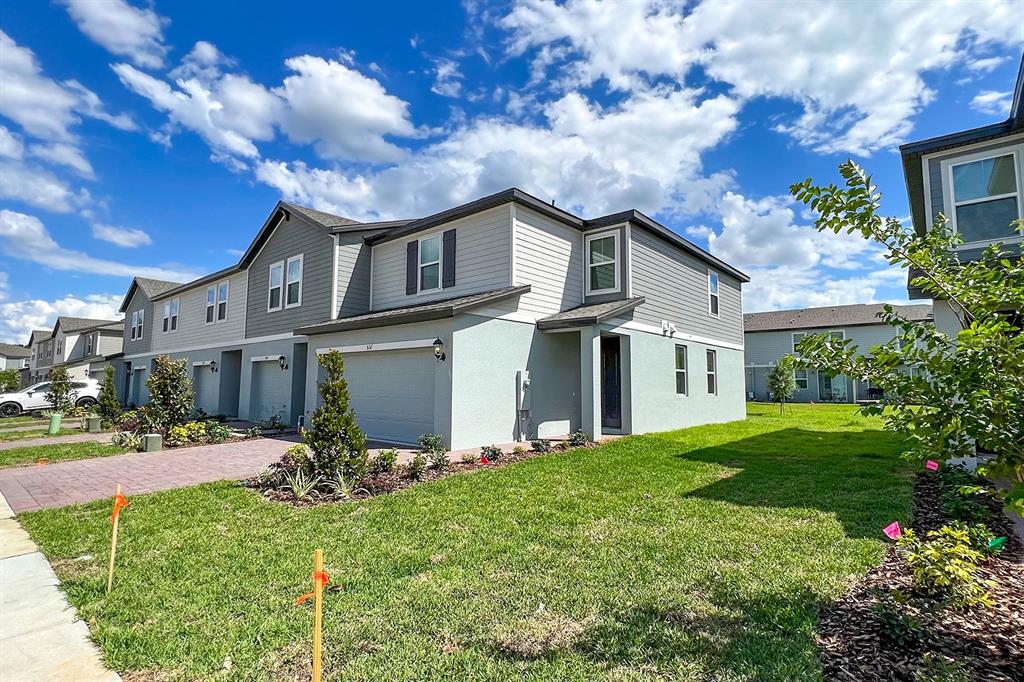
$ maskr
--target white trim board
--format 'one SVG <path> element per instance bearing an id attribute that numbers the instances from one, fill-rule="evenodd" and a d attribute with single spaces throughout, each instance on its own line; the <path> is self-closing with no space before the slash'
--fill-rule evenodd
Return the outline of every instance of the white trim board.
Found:
<path id="1" fill-rule="evenodd" d="M 347 346 L 327 347 L 316 349 L 316 355 L 322 355 L 334 351 L 344 354 L 349 353 L 382 351 L 415 349 L 424 348 L 432 348 L 434 343 L 434 339 L 421 339 L 417 340 L 363 344 Z"/>
<path id="2" fill-rule="evenodd" d="M 209 366 L 213 364 L 214 360 L 207 360 L 205 361 L 201 361 L 193 362 L 192 365 L 194 367 L 200 367 Z"/>
<path id="3" fill-rule="evenodd" d="M 607 324 L 615 325 L 614 331 L 618 329 L 625 329 L 650 333 L 667 339 L 685 341 L 729 349 L 743 351 L 744 345 L 681 332 L 676 332 L 672 334 L 665 334 L 660 328 L 640 322 L 617 319 L 607 320 Z"/>
<path id="4" fill-rule="evenodd" d="M 295 335 L 291 333 L 282 334 L 251 338 L 213 344 L 171 349 L 165 349 L 155 352 L 139 353 L 123 356 L 125 360 L 142 357 L 152 357 L 220 348 L 227 350 L 239 350 L 243 347 L 253 344 L 283 340 L 294 340 L 298 342 L 306 341 L 307 337 L 303 335 Z"/>
<path id="5" fill-rule="evenodd" d="M 338 296 L 339 280 L 338 276 L 339 254 L 339 236 L 336 232 L 333 236 L 333 247 L 334 251 L 332 265 L 332 276 L 331 307 L 329 319 L 337 319 L 338 313 Z"/>
<path id="6" fill-rule="evenodd" d="M 250 362 L 254 363 L 259 362 L 269 362 L 273 361 L 275 362 L 280 361 L 280 359 L 283 354 L 280 353 L 275 355 L 250 356 Z"/>

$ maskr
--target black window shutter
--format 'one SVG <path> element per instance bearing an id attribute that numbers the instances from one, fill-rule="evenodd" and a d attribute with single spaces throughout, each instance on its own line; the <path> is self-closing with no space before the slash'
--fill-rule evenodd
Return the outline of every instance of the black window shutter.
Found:
<path id="1" fill-rule="evenodd" d="M 443 255 L 442 259 L 443 267 L 443 273 L 442 286 L 446 288 L 454 286 L 456 282 L 456 257 L 455 252 L 456 248 L 456 230 L 448 230 L 443 233 Z"/>
<path id="2" fill-rule="evenodd" d="M 418 266 L 418 241 L 414 240 L 407 243 L 406 294 L 410 295 L 416 294 L 418 290 L 417 282 Z"/>

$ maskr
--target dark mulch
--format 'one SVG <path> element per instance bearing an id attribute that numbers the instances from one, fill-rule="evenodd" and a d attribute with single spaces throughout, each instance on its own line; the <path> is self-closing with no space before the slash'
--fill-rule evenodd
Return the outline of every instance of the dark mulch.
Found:
<path id="1" fill-rule="evenodd" d="M 995 586 L 989 591 L 995 604 L 991 607 L 977 606 L 959 610 L 948 608 L 928 608 L 925 602 L 915 603 L 923 624 L 923 639 L 919 644 L 899 645 L 886 637 L 874 610 L 882 595 L 897 589 L 908 594 L 913 592 L 910 572 L 896 548 L 889 548 L 881 565 L 822 614 L 820 641 L 825 679 L 846 681 L 885 680 L 982 680 L 994 682 L 1024 680 L 1024 551 L 1010 524 L 995 504 L 993 521 L 986 523 L 996 536 L 1005 535 L 1008 539 L 1005 549 L 980 567 L 979 578 L 995 581 Z M 921 473 L 917 480 L 912 528 L 920 535 L 949 523 L 943 516 L 937 473 Z"/>

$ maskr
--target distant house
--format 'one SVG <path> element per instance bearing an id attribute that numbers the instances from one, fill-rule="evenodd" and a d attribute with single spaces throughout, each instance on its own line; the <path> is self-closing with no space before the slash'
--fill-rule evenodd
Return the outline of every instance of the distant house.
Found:
<path id="1" fill-rule="evenodd" d="M 122 355 L 121 340 L 124 321 L 59 316 L 52 330 L 36 330 L 32 332 L 29 343 L 28 385 L 49 379 L 53 367 L 64 366 L 73 378 L 100 378 L 105 368 Z"/>
<path id="2" fill-rule="evenodd" d="M 948 226 L 960 234 L 964 243 L 958 250 L 961 261 L 977 259 L 985 247 L 995 242 L 1002 242 L 1008 251 L 1020 255 L 1021 237 L 1009 225 L 1024 215 L 1024 59 L 1022 59 L 1015 85 L 1010 114 L 1005 121 L 903 145 L 900 149 L 914 228 L 921 234 L 930 228 L 941 213 L 948 219 Z M 960 313 L 943 300 L 934 300 L 935 323 L 938 329 L 952 335 L 961 329 Z M 923 291 L 908 284 L 910 299 L 929 299 Z M 919 277 L 921 273 L 911 270 L 910 279 Z"/>
<path id="3" fill-rule="evenodd" d="M 796 354 L 795 347 L 804 336 L 828 332 L 840 338 L 852 340 L 862 354 L 867 354 L 871 346 L 891 342 L 895 335 L 893 328 L 881 322 L 877 316 L 883 309 L 883 304 L 857 304 L 849 305 L 744 314 L 746 392 L 757 400 L 770 400 L 766 379 L 769 371 L 786 354 Z M 874 398 L 879 395 L 871 386 L 844 376 L 834 376 L 809 368 L 794 370 L 797 389 L 792 399 L 795 402 L 829 402 L 850 403 Z M 932 306 L 928 304 L 893 307 L 910 321 L 932 321 Z"/>
<path id="4" fill-rule="evenodd" d="M 31 353 L 30 349 L 24 346 L 6 343 L 0 343 L 0 369 L 14 369 L 19 370 L 28 367 Z"/>

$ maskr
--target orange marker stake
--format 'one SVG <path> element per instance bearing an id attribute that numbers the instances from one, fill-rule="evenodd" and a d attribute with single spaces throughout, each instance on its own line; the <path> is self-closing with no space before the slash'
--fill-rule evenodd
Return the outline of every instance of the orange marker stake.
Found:
<path id="1" fill-rule="evenodd" d="M 108 572 L 107 593 L 111 593 L 117 544 L 120 509 L 128 505 L 128 501 L 122 494 L 121 484 L 117 484 L 114 499 L 114 503 L 112 515 L 112 521 L 113 527 L 109 566 Z"/>
<path id="2" fill-rule="evenodd" d="M 322 600 L 323 590 L 329 581 L 329 576 L 323 569 L 323 554 L 321 549 L 316 549 L 314 556 L 314 570 L 313 575 L 314 591 L 302 595 L 295 601 L 295 605 L 300 605 L 310 598 L 314 599 L 313 655 L 313 682 L 320 682 L 322 671 L 321 663 L 322 657 Z"/>

